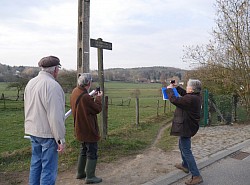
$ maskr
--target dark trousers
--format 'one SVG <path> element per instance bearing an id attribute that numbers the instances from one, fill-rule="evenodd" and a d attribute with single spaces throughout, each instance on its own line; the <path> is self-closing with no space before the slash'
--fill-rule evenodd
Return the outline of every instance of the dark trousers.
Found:
<path id="1" fill-rule="evenodd" d="M 98 146 L 97 142 L 84 142 L 80 144 L 82 145 L 81 146 L 80 155 L 88 157 L 87 158 L 87 159 L 96 160 L 97 160 L 98 156 L 97 154 Z"/>

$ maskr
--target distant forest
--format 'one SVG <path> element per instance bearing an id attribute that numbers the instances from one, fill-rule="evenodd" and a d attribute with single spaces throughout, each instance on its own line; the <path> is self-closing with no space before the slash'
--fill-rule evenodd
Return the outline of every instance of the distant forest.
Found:
<path id="1" fill-rule="evenodd" d="M 104 76 L 106 81 L 117 81 L 136 82 L 162 82 L 166 80 L 170 79 L 174 77 L 179 79 L 182 80 L 186 71 L 178 68 L 166 67 L 162 67 L 156 66 L 158 67 L 150 67 L 130 68 L 116 68 L 108 69 L 104 70 Z M 98 71 L 92 71 L 94 77 L 96 74 Z"/>
<path id="2" fill-rule="evenodd" d="M 120 68 L 104 69 L 104 75 L 105 81 L 116 81 L 137 82 L 163 82 L 169 79 L 173 78 L 183 80 L 186 70 L 170 67 L 163 67 L 158 66 L 154 67 L 150 67 L 130 68 Z M 17 82 L 21 78 L 29 79 L 36 76 L 40 70 L 38 67 L 20 66 L 13 66 L 5 65 L 0 63 L 0 82 Z M 69 79 L 71 75 L 74 79 L 76 76 L 76 71 L 71 70 L 61 69 L 58 78 L 67 76 Z M 94 81 L 98 81 L 98 70 L 92 70 L 91 72 Z"/>

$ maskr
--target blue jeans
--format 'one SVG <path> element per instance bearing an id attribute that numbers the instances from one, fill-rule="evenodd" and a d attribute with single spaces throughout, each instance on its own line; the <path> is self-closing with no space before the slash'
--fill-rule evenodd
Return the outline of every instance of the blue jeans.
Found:
<path id="1" fill-rule="evenodd" d="M 43 138 L 32 136 L 31 135 L 32 154 L 30 168 L 29 185 L 54 185 L 56 181 L 58 164 L 58 151 L 57 153 L 58 146 L 54 138 Z"/>
<path id="2" fill-rule="evenodd" d="M 84 142 L 80 144 L 82 145 L 81 146 L 80 155 L 88 157 L 87 158 L 87 159 L 96 160 L 97 160 L 98 156 L 97 155 L 98 146 L 97 142 Z"/>
<path id="3" fill-rule="evenodd" d="M 182 161 L 182 165 L 186 168 L 191 172 L 192 176 L 200 176 L 200 173 L 198 169 L 193 155 L 191 149 L 191 138 L 189 137 L 179 137 L 179 148 L 181 153 Z"/>

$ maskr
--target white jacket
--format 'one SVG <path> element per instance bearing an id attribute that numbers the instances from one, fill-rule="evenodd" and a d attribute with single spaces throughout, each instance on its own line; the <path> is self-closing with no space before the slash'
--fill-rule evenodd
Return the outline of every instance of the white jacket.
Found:
<path id="1" fill-rule="evenodd" d="M 44 71 L 40 71 L 38 75 L 34 78 L 29 81 L 25 89 L 24 96 L 24 101 L 25 123 L 25 134 L 26 134 L 38 137 L 47 138 L 55 138 L 56 142 L 60 140 L 64 142 L 65 140 L 65 126 L 64 122 L 65 108 L 65 95 L 61 87 L 51 74 Z"/>

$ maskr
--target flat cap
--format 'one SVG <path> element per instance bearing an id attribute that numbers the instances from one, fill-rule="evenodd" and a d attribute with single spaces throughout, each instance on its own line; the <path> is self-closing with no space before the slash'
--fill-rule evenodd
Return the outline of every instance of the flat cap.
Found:
<path id="1" fill-rule="evenodd" d="M 58 58 L 54 56 L 46 56 L 48 57 L 44 57 L 38 62 L 38 66 L 41 67 L 46 68 L 55 66 L 60 65 L 61 65 L 60 62 L 59 58 Z"/>

